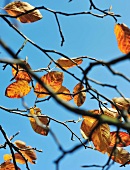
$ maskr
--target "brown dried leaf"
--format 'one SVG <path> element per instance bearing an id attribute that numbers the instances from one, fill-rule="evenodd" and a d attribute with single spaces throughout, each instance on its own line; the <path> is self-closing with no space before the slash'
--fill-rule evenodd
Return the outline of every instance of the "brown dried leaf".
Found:
<path id="1" fill-rule="evenodd" d="M 19 148 L 25 148 L 26 147 L 26 143 L 20 140 L 17 140 L 13 143 Z"/>
<path id="2" fill-rule="evenodd" d="M 14 82 L 7 87 L 5 92 L 5 96 L 6 96 L 10 98 L 21 98 L 25 96 L 30 92 L 31 88 L 28 83 L 27 81 L 23 80 L 19 80 L 15 82 Z"/>
<path id="3" fill-rule="evenodd" d="M 116 112 L 118 111 L 112 108 L 102 108 L 104 114 L 110 117 L 114 118 L 118 118 L 119 116 L 118 112 Z M 101 110 L 100 111 L 101 113 Z"/>
<path id="4" fill-rule="evenodd" d="M 18 153 L 16 153 L 14 154 L 15 158 L 15 161 L 21 164 L 25 164 L 26 163 L 24 158 Z"/>
<path id="5" fill-rule="evenodd" d="M 30 122 L 33 129 L 36 133 L 46 136 L 48 135 L 48 128 L 46 129 L 42 128 L 41 126 L 37 125 L 36 120 L 33 118 L 29 117 Z M 41 110 L 39 108 L 35 107 L 33 108 L 31 108 L 30 111 L 30 115 L 37 116 L 35 115 L 41 116 L 42 114 L 41 115 Z M 48 125 L 49 121 L 47 117 L 41 117 L 39 118 L 38 118 L 42 124 L 48 127 Z"/>
<path id="6" fill-rule="evenodd" d="M 74 95 L 74 103 L 79 107 L 85 102 L 86 98 L 86 92 L 79 92 L 83 90 L 84 90 L 84 86 L 80 83 L 79 83 L 74 87 L 73 94 L 75 94 L 77 95 Z M 79 94 L 77 94 L 77 93 L 78 93 Z"/>
<path id="7" fill-rule="evenodd" d="M 63 94 L 58 94 L 58 97 L 65 101 L 70 101 L 72 99 L 72 95 L 70 93 L 69 89 L 65 88 L 67 87 L 62 86 L 57 92 L 58 93 L 65 93 Z"/>
<path id="8" fill-rule="evenodd" d="M 120 110 L 124 110 L 128 111 L 130 107 L 130 98 L 125 98 L 125 99 L 122 97 L 116 97 L 112 99 L 112 100 Z M 112 106 L 114 108 L 115 108 L 113 104 Z"/>
<path id="9" fill-rule="evenodd" d="M 107 151 L 108 156 L 110 156 L 112 152 L 112 154 L 111 159 L 120 164 L 126 164 L 124 163 L 130 164 L 130 162 L 128 162 L 130 159 L 130 153 L 124 149 L 120 147 L 118 147 L 114 150 L 113 151 L 113 147 L 109 147 Z"/>
<path id="10" fill-rule="evenodd" d="M 80 65 L 81 64 L 83 60 L 79 58 L 71 58 L 70 60 L 65 58 L 61 58 L 57 60 L 57 63 L 63 68 L 67 70 L 68 69 L 73 67 L 77 65 Z"/>
<path id="11" fill-rule="evenodd" d="M 118 45 L 118 47 L 122 53 L 126 54 L 130 52 L 130 29 L 124 24 L 116 24 L 114 30 L 116 37 Z"/>
<path id="12" fill-rule="evenodd" d="M 43 82 L 44 83 L 52 90 L 55 92 L 56 92 L 61 88 L 63 80 L 63 72 L 53 71 L 51 72 L 50 72 L 45 75 L 41 77 L 41 79 Z M 38 83 L 36 83 L 35 90 L 34 90 L 38 98 L 43 98 L 47 96 L 48 95 L 50 94 Z"/>
<path id="13" fill-rule="evenodd" d="M 6 5 L 4 8 L 8 14 L 10 14 L 12 16 L 17 16 L 21 14 L 23 14 L 30 10 L 34 9 L 35 7 L 26 2 L 14 1 L 16 2 L 12 2 Z M 17 17 L 17 21 L 18 20 L 23 23 L 29 23 L 37 21 L 43 18 L 42 17 L 42 16 L 39 10 L 35 10 L 27 14 L 23 15 L 19 17 Z"/>
<path id="14" fill-rule="evenodd" d="M 30 75 L 25 71 L 27 70 L 25 70 L 19 65 L 13 64 L 14 67 L 12 67 L 12 73 L 15 79 L 18 80 L 26 80 L 29 84 L 31 81 L 31 75 Z M 27 63 L 25 62 L 27 61 L 23 61 L 29 69 L 31 69 L 30 65 Z"/>
<path id="15" fill-rule="evenodd" d="M 111 140 L 110 137 L 110 129 L 108 124 L 102 124 L 98 126 L 99 127 L 95 129 L 93 133 L 91 138 L 96 149 L 101 152 L 103 153 L 107 152 L 107 148 L 109 147 L 110 141 Z"/>
<path id="16" fill-rule="evenodd" d="M 130 135 L 128 133 L 124 132 L 118 132 L 118 133 L 115 131 L 111 132 L 110 133 L 111 137 L 111 141 L 110 145 L 112 148 L 115 144 L 116 142 L 116 146 L 120 147 L 124 147 L 130 145 Z"/>
<path id="17" fill-rule="evenodd" d="M 14 164 L 9 161 L 7 161 L 3 163 L 0 165 L 0 170 L 15 170 L 15 168 Z M 17 168 L 18 170 L 22 170 L 18 167 Z"/>
<path id="18" fill-rule="evenodd" d="M 26 149 L 23 151 L 24 150 L 19 150 L 25 158 L 25 159 L 29 161 L 30 163 L 35 164 L 35 160 L 37 159 L 35 151 L 33 149 L 32 150 L 30 146 L 24 146 L 24 141 L 22 146 L 22 141 L 19 140 L 14 142 L 19 149 Z M 16 154 L 16 159 L 17 157 L 16 161 L 18 159 L 19 164 L 20 162 L 19 157 L 20 159 L 19 155 Z M 21 157 L 21 159 L 21 164 L 23 161 Z M 21 146 L 23 147 L 18 147 Z"/>

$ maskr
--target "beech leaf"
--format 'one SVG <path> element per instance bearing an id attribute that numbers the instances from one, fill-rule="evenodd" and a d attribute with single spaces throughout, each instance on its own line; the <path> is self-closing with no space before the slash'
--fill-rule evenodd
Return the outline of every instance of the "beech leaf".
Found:
<path id="1" fill-rule="evenodd" d="M 55 92 L 56 92 L 61 88 L 63 80 L 63 72 L 53 71 L 51 72 L 50 72 L 45 75 L 41 77 L 41 79 L 43 82 L 44 83 L 52 90 Z M 48 95 L 50 94 L 46 91 L 46 89 L 42 87 L 39 83 L 38 84 L 37 82 L 34 90 L 38 98 L 43 98 L 47 96 Z"/>
<path id="2" fill-rule="evenodd" d="M 79 107 L 85 102 L 86 98 L 86 92 L 79 92 L 83 90 L 84 90 L 84 86 L 80 83 L 79 83 L 74 87 L 73 91 L 74 92 L 72 93 L 77 95 L 74 95 L 74 103 Z M 76 94 L 77 92 L 78 94 Z"/>
<path id="3" fill-rule="evenodd" d="M 28 83 L 27 81 L 23 80 L 19 80 L 15 82 L 14 82 L 7 87 L 5 92 L 5 96 L 9 97 L 10 98 L 21 98 L 28 94 L 30 92 L 31 88 Z"/>
<path id="4" fill-rule="evenodd" d="M 14 2 L 12 2 L 6 5 L 4 8 L 8 14 L 10 14 L 12 16 L 17 16 L 21 14 L 23 14 L 25 15 L 23 15 L 19 17 L 17 17 L 17 21 L 18 20 L 23 23 L 29 23 L 37 21 L 43 18 L 42 17 L 42 16 L 39 10 L 35 10 L 27 14 L 24 14 L 25 13 L 30 10 L 34 9 L 35 7 L 26 2 L 16 1 Z"/>
<path id="5" fill-rule="evenodd" d="M 14 164 L 9 161 L 5 161 L 7 162 L 3 162 L 0 166 L 0 170 L 16 170 Z M 19 169 L 21 168 L 17 167 L 18 170 L 21 170 Z"/>
<path id="6" fill-rule="evenodd" d="M 62 86 L 57 92 L 58 93 L 65 93 L 63 94 L 58 94 L 58 97 L 65 101 L 70 101 L 72 99 L 72 95 L 70 93 L 69 89 L 65 88 L 67 87 Z"/>
<path id="7" fill-rule="evenodd" d="M 112 99 L 113 101 L 120 110 L 124 110 L 128 111 L 130 107 L 130 98 L 116 97 Z M 115 108 L 113 104 L 112 106 L 114 108 Z"/>

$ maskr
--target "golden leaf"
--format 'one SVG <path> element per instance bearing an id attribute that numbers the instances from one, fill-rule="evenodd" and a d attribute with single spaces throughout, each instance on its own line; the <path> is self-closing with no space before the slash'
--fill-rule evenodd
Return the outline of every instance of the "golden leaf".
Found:
<path id="1" fill-rule="evenodd" d="M 43 125 L 47 126 L 47 129 L 45 129 L 37 124 L 36 120 L 34 119 L 36 118 L 33 118 L 29 117 L 30 122 L 33 129 L 36 133 L 46 136 L 48 135 L 48 127 L 49 119 L 48 121 L 47 117 L 40 117 L 38 118 Z M 35 115 L 41 116 L 42 114 L 41 115 L 41 110 L 39 108 L 35 107 L 33 108 L 31 108 L 30 111 L 30 115 L 37 116 Z"/>
<path id="2" fill-rule="evenodd" d="M 86 96 L 86 92 L 79 92 L 83 90 L 84 90 L 84 86 L 80 83 L 79 83 L 74 87 L 73 94 L 75 94 L 74 97 L 74 103 L 79 107 L 85 102 Z M 77 93 L 78 93 L 78 94 L 77 95 Z"/>
<path id="3" fill-rule="evenodd" d="M 58 93 L 65 93 L 63 94 L 58 94 L 58 97 L 65 101 L 70 101 L 72 98 L 72 94 L 71 96 L 70 92 L 66 87 L 62 86 L 57 92 Z"/>
<path id="4" fill-rule="evenodd" d="M 26 159 L 27 159 L 30 163 L 35 164 L 35 160 L 37 159 L 35 151 L 33 149 L 32 150 L 30 146 L 26 146 L 26 144 L 24 147 L 24 141 L 22 146 L 22 141 L 19 140 L 14 142 L 19 149 L 19 150 L 25 158 Z M 15 158 L 16 156 L 16 161 L 20 162 L 18 163 L 22 163 L 25 161 L 21 158 L 20 157 L 17 153 L 16 155 Z M 24 149 L 25 150 L 20 150 L 20 149 Z M 18 147 L 21 146 L 23 147 Z"/>
<path id="5" fill-rule="evenodd" d="M 103 153 L 107 152 L 107 148 L 109 147 L 110 141 L 111 140 L 110 137 L 110 129 L 108 124 L 102 124 L 98 126 L 94 131 L 91 138 L 94 145 L 97 150 Z"/>
<path id="6" fill-rule="evenodd" d="M 124 24 L 116 24 L 114 30 L 116 37 L 118 45 L 118 47 L 122 53 L 126 54 L 130 52 L 130 29 Z"/>
<path id="7" fill-rule="evenodd" d="M 8 161 L 12 160 L 12 155 L 10 154 L 4 154 L 3 159 L 5 160 L 3 161 Z"/>
<path id="8" fill-rule="evenodd" d="M 7 87 L 5 92 L 5 96 L 9 97 L 10 98 L 21 98 L 28 94 L 30 92 L 31 88 L 28 83 L 27 81 L 23 80 L 19 80 L 15 82 L 14 82 Z"/>
<path id="9" fill-rule="evenodd" d="M 115 144 L 116 142 L 116 146 L 123 147 L 130 145 L 130 135 L 128 133 L 124 132 L 118 132 L 118 133 L 115 131 L 114 131 L 110 133 L 111 137 L 111 141 L 110 145 L 112 148 Z"/>
<path id="10" fill-rule="evenodd" d="M 15 170 L 15 168 L 14 164 L 9 161 L 7 161 L 3 163 L 0 165 L 0 170 Z M 21 168 L 17 167 L 18 170 L 21 170 L 19 169 Z"/>
<path id="11" fill-rule="evenodd" d="M 50 72 L 45 75 L 41 77 L 41 79 L 43 82 L 44 83 L 55 92 L 56 92 L 61 88 L 63 80 L 63 72 L 53 71 L 51 72 Z M 50 94 L 46 91 L 46 89 L 42 87 L 39 83 L 36 83 L 35 89 L 34 90 L 38 98 L 43 98 L 47 96 L 48 95 Z"/>
<path id="12" fill-rule="evenodd" d="M 67 70 L 68 69 L 73 67 L 77 65 L 80 65 L 81 64 L 83 60 L 80 58 L 73 58 L 69 59 L 65 58 L 61 58 L 57 60 L 57 63 L 63 68 Z"/>
<path id="13" fill-rule="evenodd" d="M 12 16 L 17 16 L 21 14 L 23 14 L 30 10 L 34 9 L 35 7 L 26 2 L 14 1 L 16 2 L 12 2 L 6 5 L 4 8 L 8 14 L 10 14 Z M 42 17 L 42 16 L 39 10 L 35 10 L 27 14 L 23 15 L 19 17 L 17 17 L 17 21 L 18 20 L 23 23 L 29 23 L 37 21 L 43 18 Z"/>
<path id="14" fill-rule="evenodd" d="M 19 65 L 13 64 L 12 71 L 12 73 L 15 79 L 18 80 L 26 80 L 29 84 L 31 80 L 31 75 L 30 75 L 25 71 L 27 70 L 25 70 Z M 29 69 L 31 69 L 30 65 L 27 63 L 25 62 L 27 61 L 23 61 Z"/>
<path id="15" fill-rule="evenodd" d="M 108 116 L 114 118 L 118 118 L 119 116 L 118 112 L 116 112 L 118 111 L 112 108 L 102 108 L 103 113 Z M 101 110 L 100 111 L 101 113 Z"/>
<path id="16" fill-rule="evenodd" d="M 26 143 L 20 140 L 17 140 L 13 143 L 19 148 L 25 148 L 26 147 Z"/>
<path id="17" fill-rule="evenodd" d="M 120 110 L 124 110 L 128 111 L 130 107 L 130 98 L 116 97 L 112 99 L 112 100 Z M 112 106 L 114 108 L 115 108 L 113 104 Z"/>
<path id="18" fill-rule="evenodd" d="M 110 156 L 111 155 L 111 151 L 112 153 L 111 159 L 120 164 L 126 164 L 124 163 L 130 164 L 129 159 L 130 161 L 130 153 L 121 147 L 117 147 L 117 148 L 113 150 L 113 147 L 109 147 L 107 151 L 108 156 Z"/>

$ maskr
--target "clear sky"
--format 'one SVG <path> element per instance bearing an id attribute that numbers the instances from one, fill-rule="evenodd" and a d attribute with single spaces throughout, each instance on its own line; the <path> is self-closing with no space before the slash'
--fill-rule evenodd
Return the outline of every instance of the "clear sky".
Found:
<path id="1" fill-rule="evenodd" d="M 61 39 L 56 21 L 53 14 L 44 10 L 40 10 L 43 16 L 43 19 L 37 22 L 29 24 L 18 23 L 15 19 L 9 19 L 13 24 L 17 25 L 19 30 L 29 38 L 43 48 L 53 50 L 59 51 L 70 57 L 89 56 L 101 60 L 109 61 L 110 60 L 123 55 L 118 49 L 114 31 L 115 20 L 109 16 L 103 18 L 98 18 L 90 15 L 66 16 L 58 15 L 59 20 L 65 40 L 63 47 L 60 47 Z M 9 137 L 19 131 L 20 133 L 14 140 L 22 140 L 26 142 L 26 144 L 43 150 L 43 153 L 37 153 L 37 165 L 28 164 L 31 170 L 54 170 L 55 166 L 54 162 L 61 154 L 55 142 L 50 134 L 46 137 L 35 133 L 31 127 L 28 118 L 23 117 L 0 110 L 0 123 Z M 60 170 L 82 170 L 81 165 L 90 165 L 94 164 L 99 165 L 104 165 L 108 159 L 108 156 L 93 150 L 87 149 L 83 148 L 66 156 L 60 163 Z M 39 6 L 43 5 L 46 7 L 51 9 L 68 13 L 88 11 L 90 5 L 88 0 L 74 0 L 70 3 L 66 0 L 62 1 L 58 0 L 39 0 L 35 1 L 29 0 L 25 1 L 34 6 Z M 130 97 L 129 86 L 128 82 L 116 76 L 113 76 L 107 69 L 100 67 L 96 67 L 88 76 L 103 83 L 108 83 L 114 85 L 118 85 L 119 90 L 123 93 L 125 97 Z M 112 11 L 117 14 L 121 15 L 117 22 L 120 23 L 124 23 L 130 28 L 130 1 L 128 0 L 123 1 L 107 0 L 102 1 L 100 0 L 95 0 L 94 2 L 96 6 L 102 9 L 108 9 L 112 4 Z M 12 99 L 5 97 L 5 88 L 11 83 L 10 80 L 12 77 L 11 67 L 8 66 L 3 72 L 2 64 L 0 64 L 0 105 L 9 108 L 18 108 L 23 109 L 20 99 Z M 37 104 L 37 105 L 42 111 L 42 113 L 61 121 L 70 120 L 78 120 L 79 116 L 66 110 L 52 100 Z M 47 57 L 41 52 L 30 44 L 28 42 L 25 47 L 18 56 L 23 59 L 28 55 L 28 61 L 32 69 L 44 68 L 48 65 L 49 61 Z M 0 36 L 3 41 L 16 53 L 23 43 L 24 39 L 10 27 L 0 17 Z M 71 149 L 71 148 L 79 143 L 78 139 L 75 138 L 75 142 L 71 140 L 71 134 L 66 127 L 51 120 L 50 126 L 53 131 L 65 150 Z M 92 83 L 91 85 L 106 96 L 111 99 L 114 97 L 120 97 L 114 90 L 101 87 Z M 74 86 L 79 82 L 65 73 L 63 85 L 67 87 L 72 93 Z M 98 109 L 98 103 L 94 100 L 90 100 L 91 97 L 88 93 L 86 101 L 81 108 L 89 110 L 90 109 Z M 113 67 L 116 70 L 124 73 L 129 77 L 130 69 L 129 65 L 130 63 L 126 61 Z M 28 107 L 33 107 L 36 96 L 34 94 L 32 90 L 25 98 Z M 68 125 L 81 139 L 80 128 L 81 122 L 76 124 L 72 123 L 68 123 Z M 0 149 L 0 163 L 3 163 L 3 154 L 10 153 L 9 149 Z M 10 58 L 10 56 L 0 46 L 0 58 Z M 79 77 L 83 76 L 78 69 L 74 68 L 69 70 L 72 73 Z M 0 0 L 0 5 L 1 13 L 5 13 L 2 9 L 8 2 L 7 0 Z M 86 68 L 91 60 L 84 59 L 82 66 L 82 68 Z M 119 169 L 120 165 L 115 163 L 111 168 L 111 170 Z M 51 57 L 57 60 L 60 56 L 50 53 Z M 0 145 L 5 141 L 0 134 Z M 25 165 L 18 165 L 22 170 L 26 169 Z M 123 169 L 128 170 L 130 167 L 126 166 L 125 168 L 120 168 Z M 37 74 L 41 77 L 45 72 Z M 97 168 L 87 168 L 90 170 L 94 170 Z M 95 14 L 100 12 L 93 10 Z M 69 102 L 74 105 L 73 101 Z M 115 128 L 111 127 L 112 131 Z M 126 148 L 130 151 L 129 147 Z"/>

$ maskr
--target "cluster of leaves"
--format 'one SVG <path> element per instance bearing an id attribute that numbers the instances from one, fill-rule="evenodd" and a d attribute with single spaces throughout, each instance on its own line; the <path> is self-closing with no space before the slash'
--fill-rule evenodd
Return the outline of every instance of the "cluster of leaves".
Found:
<path id="1" fill-rule="evenodd" d="M 129 164 L 130 162 L 130 153 L 128 152 L 124 149 L 121 147 L 125 147 L 129 145 L 130 145 L 130 136 L 128 133 L 120 131 L 116 131 L 110 132 L 110 128 L 108 124 L 105 123 L 101 124 L 97 119 L 87 116 L 83 116 L 83 120 L 84 119 L 81 125 L 81 133 L 84 138 L 89 140 L 92 141 L 96 149 L 97 150 L 103 153 L 107 153 L 114 161 L 119 163 L 122 164 Z M 114 98 L 112 99 L 115 105 L 112 105 L 113 108 L 102 108 L 98 110 L 90 110 L 90 112 L 94 115 L 99 115 L 103 114 L 104 117 L 106 115 L 112 118 L 116 118 L 123 122 L 121 113 L 119 112 L 128 112 L 124 115 L 126 115 L 125 120 L 126 118 L 128 122 L 130 119 L 129 111 L 130 103 L 130 99 L 128 98 Z M 117 108 L 115 108 L 116 105 Z"/>

